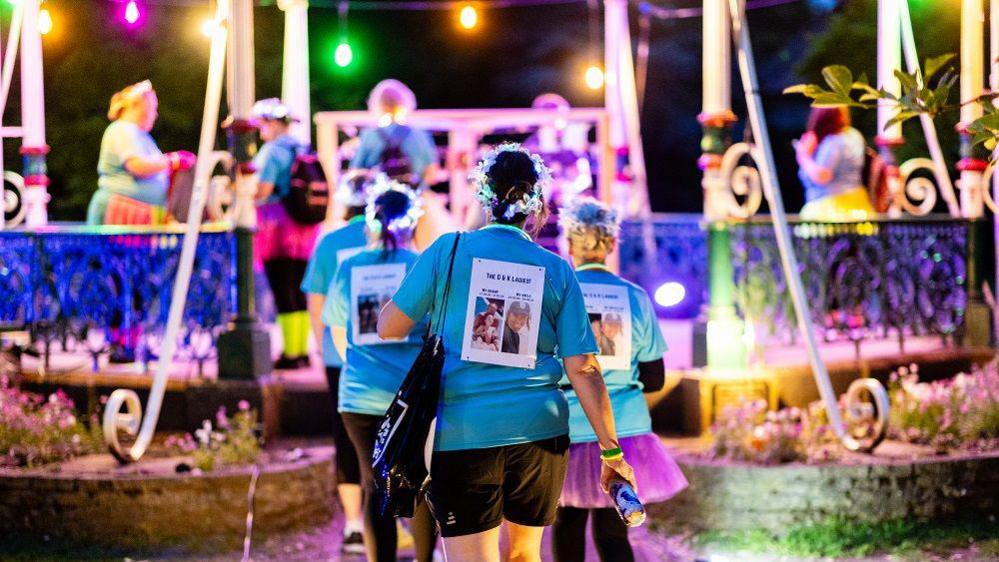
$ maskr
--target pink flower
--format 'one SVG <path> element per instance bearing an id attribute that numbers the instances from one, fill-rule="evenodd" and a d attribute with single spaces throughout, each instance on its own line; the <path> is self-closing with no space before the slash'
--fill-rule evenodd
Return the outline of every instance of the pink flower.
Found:
<path id="1" fill-rule="evenodd" d="M 238 403 L 238 409 L 241 411 L 247 411 L 250 409 L 250 405 L 248 401 L 246 400 L 240 400 Z"/>

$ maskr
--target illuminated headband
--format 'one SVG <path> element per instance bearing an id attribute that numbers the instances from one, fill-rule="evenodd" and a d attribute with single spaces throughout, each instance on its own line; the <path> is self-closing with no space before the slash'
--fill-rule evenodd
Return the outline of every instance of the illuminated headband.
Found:
<path id="1" fill-rule="evenodd" d="M 416 191 L 407 185 L 397 181 L 388 179 L 385 175 L 380 174 L 369 189 L 365 216 L 368 229 L 373 233 L 377 233 L 381 231 L 382 226 L 376 215 L 376 203 L 379 197 L 391 191 L 395 191 L 406 195 L 408 202 L 408 208 L 406 213 L 389 221 L 387 227 L 390 232 L 411 232 L 416 226 L 419 219 L 424 213 L 422 206 L 422 201 Z"/>
<path id="2" fill-rule="evenodd" d="M 296 122 L 300 120 L 292 116 L 290 108 L 278 98 L 267 98 L 256 102 L 253 107 L 251 112 L 252 116 L 258 119 L 292 121 Z"/>
<path id="3" fill-rule="evenodd" d="M 369 170 L 355 169 L 347 172 L 343 175 L 334 194 L 334 198 L 336 202 L 346 207 L 365 207 L 368 203 L 368 196 L 375 179 Z"/>
<path id="4" fill-rule="evenodd" d="M 150 80 L 148 79 L 126 87 L 112 96 L 108 113 L 108 118 L 116 121 L 127 104 L 145 95 L 154 91 Z"/>
<path id="5" fill-rule="evenodd" d="M 601 202 L 591 197 L 578 197 L 566 208 L 561 211 L 559 222 L 571 243 L 580 244 L 584 250 L 590 251 L 599 249 L 606 244 L 608 239 L 615 239 L 619 236 L 620 224 L 617 212 Z"/>
<path id="6" fill-rule="evenodd" d="M 530 215 L 539 212 L 543 207 L 543 193 L 551 181 L 551 174 L 540 156 L 531 152 L 517 143 L 503 143 L 488 152 L 485 156 L 471 172 L 469 178 L 476 188 L 476 196 L 485 210 L 496 219 L 500 218 L 511 220 L 518 214 Z M 495 162 L 498 155 L 505 152 L 520 152 L 528 156 L 532 160 L 537 179 L 530 192 L 524 194 L 520 200 L 512 202 L 508 205 L 502 217 L 495 216 L 493 210 L 500 202 L 493 188 L 488 174 Z"/>

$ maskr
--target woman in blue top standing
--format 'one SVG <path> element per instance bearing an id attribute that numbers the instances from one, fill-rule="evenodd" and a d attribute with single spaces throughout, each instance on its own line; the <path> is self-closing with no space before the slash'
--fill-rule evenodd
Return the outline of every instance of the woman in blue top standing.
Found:
<path id="1" fill-rule="evenodd" d="M 651 427 L 651 421 L 643 393 L 660 390 L 664 383 L 663 356 L 666 346 L 649 297 L 642 288 L 615 275 L 605 265 L 606 257 L 615 249 L 619 227 L 616 212 L 590 197 L 581 197 L 563 211 L 560 222 L 567 235 L 570 252 L 584 296 L 592 328 L 601 345 L 599 358 L 613 408 L 615 424 L 624 454 L 632 463 L 642 487 L 638 495 L 644 504 L 665 501 L 686 487 L 688 482 Z M 585 557 L 585 530 L 587 519 L 592 517 L 593 537 L 602 562 L 632 562 L 634 558 L 628 538 L 627 528 L 618 515 L 609 497 L 596 491 L 601 468 L 595 460 L 599 447 L 575 392 L 566 388 L 570 414 L 570 440 L 569 465 L 553 535 L 553 548 L 556 562 L 582 562 Z"/>
<path id="2" fill-rule="evenodd" d="M 274 369 L 294 369 L 308 366 L 308 342 L 310 323 L 305 296 L 300 288 L 318 231 L 318 225 L 298 224 L 287 212 L 282 201 L 291 189 L 292 166 L 303 147 L 289 133 L 290 123 L 295 120 L 288 107 L 275 97 L 258 101 L 254 106 L 252 113 L 259 123 L 260 137 L 264 142 L 253 160 L 257 178 L 257 228 L 254 247 L 258 259 L 267 277 L 275 302 L 278 323 L 283 334 L 283 352 L 274 365 Z"/>
<path id="3" fill-rule="evenodd" d="M 535 243 L 524 227 L 544 225 L 546 212 L 541 192 L 551 176 L 541 159 L 515 144 L 504 144 L 488 154 L 472 175 L 490 222 L 480 230 L 461 235 L 455 250 L 451 287 L 445 302 L 443 293 L 455 235 L 447 233 L 425 251 L 378 319 L 378 332 L 383 338 L 404 336 L 437 306 L 445 307 L 442 325 L 434 328 L 444 340 L 445 363 L 427 499 L 443 536 L 449 562 L 499 562 L 499 526 L 506 521 L 509 534 L 509 561 L 539 561 L 543 528 L 553 523 L 566 468 L 568 445 L 568 404 L 559 387 L 564 365 L 571 384 L 576 390 L 608 460 L 602 465 L 601 488 L 618 476 L 633 482 L 632 470 L 620 454 L 610 402 L 596 357 L 597 345 L 590 327 L 580 288 L 569 263 Z"/>
<path id="4" fill-rule="evenodd" d="M 192 168 L 196 157 L 187 150 L 163 154 L 150 134 L 158 116 L 158 98 L 149 80 L 129 86 L 113 95 L 107 117 L 112 121 L 102 137 L 98 167 L 98 190 L 93 195 L 88 208 L 87 221 L 90 225 L 113 224 L 161 224 L 167 221 L 166 207 L 172 174 Z"/>
<path id="5" fill-rule="evenodd" d="M 324 235 L 319 240 L 309 260 L 301 288 L 306 295 L 313 333 L 322 352 L 334 419 L 333 436 L 336 453 L 337 489 L 346 520 L 343 532 L 342 550 L 347 553 L 363 553 L 360 472 L 357 454 L 348 436 L 339 412 L 339 383 L 343 362 L 333 344 L 329 328 L 323 325 L 322 314 L 328 293 L 340 263 L 365 249 L 367 242 L 365 219 L 367 200 L 375 175 L 358 169 L 344 175 L 334 195 L 335 199 L 346 209 L 345 215 L 346 225 Z"/>
<path id="6" fill-rule="evenodd" d="M 416 325 L 393 341 L 382 340 L 377 333 L 377 316 L 381 306 L 389 300 L 418 258 L 411 248 L 412 234 L 422 210 L 417 196 L 409 187 L 397 182 L 381 179 L 373 186 L 366 213 L 367 230 L 372 242 L 371 248 L 346 259 L 338 268 L 325 305 L 323 321 L 330 326 L 333 342 L 345 360 L 339 383 L 339 409 L 348 434 L 360 459 L 364 522 L 363 538 L 369 562 L 396 561 L 397 527 L 392 515 L 382 516 L 375 494 L 375 477 L 372 465 L 373 449 L 381 421 L 420 350 L 427 324 Z M 418 562 L 432 561 L 435 539 L 435 528 L 425 502 L 417 507 L 411 526 Z"/>
<path id="7" fill-rule="evenodd" d="M 406 116 L 416 109 L 416 98 L 412 91 L 402 82 L 392 79 L 380 81 L 372 90 L 367 101 L 369 110 L 378 120 L 377 127 L 363 130 L 360 135 L 360 144 L 350 164 L 351 169 L 374 169 L 393 179 L 417 187 L 433 182 L 433 178 L 437 173 L 438 156 L 432 137 L 425 131 L 413 128 L 405 124 Z"/>

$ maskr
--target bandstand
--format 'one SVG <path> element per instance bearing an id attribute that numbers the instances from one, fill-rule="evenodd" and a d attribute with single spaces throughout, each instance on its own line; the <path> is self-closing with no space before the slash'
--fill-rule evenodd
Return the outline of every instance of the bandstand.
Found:
<path id="1" fill-rule="evenodd" d="M 816 397 L 814 374 L 828 404 L 855 380 L 919 358 L 963 364 L 987 356 L 994 329 L 981 287 L 990 274 L 982 270 L 986 208 L 994 208 L 981 162 L 966 146 L 956 194 L 931 122 L 923 122 L 931 154 L 912 162 L 894 163 L 891 150 L 902 141 L 900 128 L 886 128 L 877 141 L 892 170 L 890 211 L 885 218 L 861 223 L 813 223 L 776 213 L 766 168 L 765 122 L 754 122 L 755 143 L 730 143 L 732 48 L 751 65 L 748 34 L 731 36 L 746 5 L 725 0 L 704 0 L 702 155 L 704 215 L 651 214 L 638 118 L 627 1 L 605 1 L 605 107 L 570 109 L 568 113 L 529 109 L 419 110 L 411 122 L 446 137 L 444 167 L 450 172 L 448 189 L 435 201 L 441 211 L 428 234 L 461 227 L 473 199 L 464 179 L 483 135 L 511 129 L 526 131 L 564 119 L 593 127 L 596 193 L 626 211 L 619 270 L 654 293 L 674 348 L 669 357 L 672 389 L 652 401 L 661 429 L 702 432 L 720 406 L 741 393 L 763 396 L 773 404 L 805 402 Z M 0 325 L 20 333 L 34 355 L 23 359 L 25 378 L 45 385 L 44 377 L 73 369 L 113 375 L 105 361 L 112 324 L 136 329 L 138 370 L 133 386 L 154 389 L 144 417 L 137 394 L 124 391 L 113 400 L 106 428 L 113 445 L 119 432 L 152 434 L 169 381 L 188 375 L 205 379 L 261 381 L 261 387 L 284 386 L 290 394 L 305 393 L 322 383 L 270 376 L 268 331 L 255 316 L 248 244 L 253 223 L 245 166 L 255 138 L 247 116 L 254 97 L 252 0 L 219 1 L 202 133 L 194 205 L 207 205 L 218 222 L 158 229 L 98 228 L 46 223 L 44 112 L 41 103 L 23 103 L 22 126 L 0 128 L 2 136 L 23 136 L 24 176 L 7 175 L 6 224 L 0 234 L 0 285 L 11 297 L 0 304 Z M 310 115 L 307 0 L 279 1 L 285 16 L 283 97 L 299 114 Z M 901 0 L 879 0 L 878 85 L 898 89 L 893 71 L 917 60 L 907 9 Z M 22 100 L 43 100 L 36 0 L 18 2 L 10 39 L 20 44 Z M 963 0 L 961 99 L 970 99 L 983 90 L 983 14 L 980 0 Z M 368 112 L 316 112 L 316 147 L 331 182 L 339 175 L 341 129 L 371 124 Z M 234 112 L 227 125 L 228 157 L 213 151 L 223 88 Z M 2 72 L 5 101 L 16 59 L 9 42 Z M 142 449 L 116 451 L 126 461 L 140 458 Z M 301 140 L 312 139 L 308 122 L 294 131 Z M 891 107 L 879 108 L 879 124 L 888 121 Z M 972 121 L 974 106 L 967 105 L 961 120 Z M 767 198 L 771 215 L 758 213 Z M 617 173 L 627 161 L 630 177 Z M 331 226 L 339 213 L 330 206 Z"/>

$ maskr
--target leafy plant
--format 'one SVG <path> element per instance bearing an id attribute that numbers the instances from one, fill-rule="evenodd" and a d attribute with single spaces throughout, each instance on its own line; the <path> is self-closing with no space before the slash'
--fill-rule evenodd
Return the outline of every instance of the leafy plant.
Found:
<path id="1" fill-rule="evenodd" d="M 76 417 L 73 402 L 60 390 L 48 396 L 21 391 L 11 386 L 7 378 L 0 376 L 0 466 L 30 467 L 63 460 L 98 451 L 100 441 L 89 428 Z M 91 420 L 91 427 L 96 427 L 96 420 Z"/>
<path id="2" fill-rule="evenodd" d="M 232 417 L 228 417 L 224 406 L 217 411 L 214 424 L 209 420 L 204 420 L 201 428 L 195 431 L 193 436 L 189 433 L 182 436 L 169 436 L 164 443 L 167 448 L 182 454 L 191 454 L 194 467 L 206 472 L 225 466 L 252 464 L 259 458 L 262 444 L 256 410 L 251 410 L 247 401 L 240 401 L 238 410 Z"/>
<path id="3" fill-rule="evenodd" d="M 713 441 L 710 452 L 713 457 L 770 464 L 804 461 L 828 460 L 838 454 L 840 447 L 825 418 L 822 403 L 815 403 L 805 410 L 797 408 L 787 408 L 776 411 L 767 411 L 768 407 L 765 400 L 743 400 L 736 405 L 726 407 L 711 428 Z"/>

